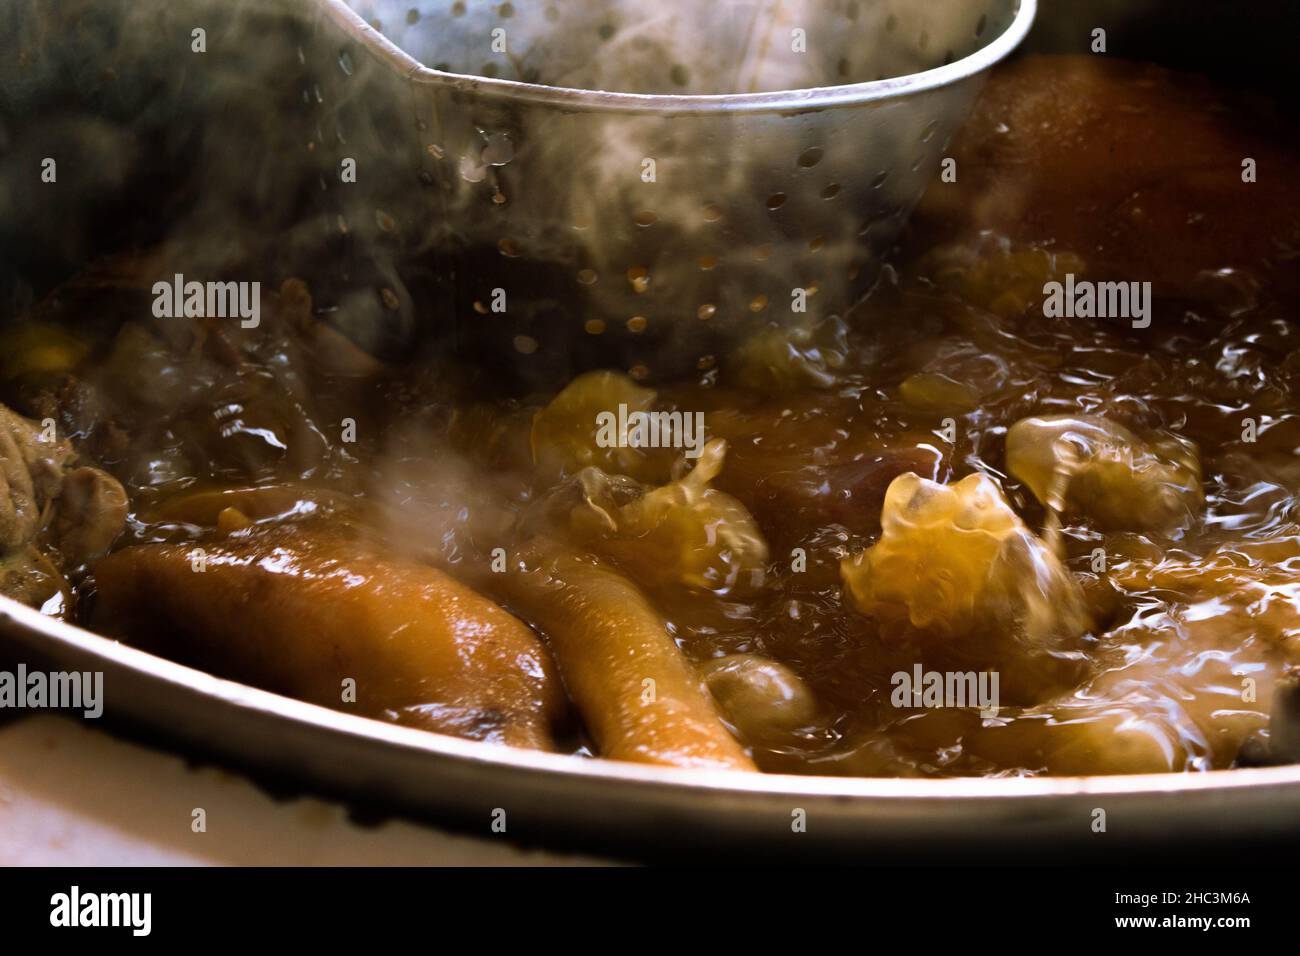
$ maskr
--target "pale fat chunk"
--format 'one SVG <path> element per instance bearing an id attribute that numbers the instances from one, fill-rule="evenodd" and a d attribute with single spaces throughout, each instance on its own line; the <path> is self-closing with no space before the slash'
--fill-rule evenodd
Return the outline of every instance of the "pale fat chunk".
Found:
<path id="1" fill-rule="evenodd" d="M 875 545 L 842 561 L 841 572 L 849 600 L 858 610 L 887 624 L 903 625 L 947 639 L 960 639 L 988 633 L 1011 634 L 1035 645 L 1051 645 L 1080 635 L 1091 629 L 1081 589 L 1055 553 L 1023 524 L 992 479 L 977 473 L 948 486 L 909 473 L 896 477 L 887 491 L 882 513 L 882 535 Z"/>
<path id="2" fill-rule="evenodd" d="M 1195 445 L 1179 436 L 1164 435 L 1144 440 L 1127 428 L 1097 415 L 1031 417 L 1016 423 L 1007 433 L 1006 454 L 1008 471 L 1027 486 L 1043 505 L 1066 514 L 1084 515 L 1105 531 L 1171 531 L 1187 525 L 1201 510 L 1204 501 L 1199 458 Z"/>

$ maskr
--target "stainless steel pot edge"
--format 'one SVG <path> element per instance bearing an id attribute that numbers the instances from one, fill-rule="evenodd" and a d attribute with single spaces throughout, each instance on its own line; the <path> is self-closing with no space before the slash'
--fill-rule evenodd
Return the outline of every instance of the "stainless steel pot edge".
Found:
<path id="1" fill-rule="evenodd" d="M 656 113 L 660 114 L 782 112 L 856 106 L 879 99 L 911 94 L 954 84 L 983 72 L 1010 54 L 1027 37 L 1036 17 L 1038 0 L 1021 0 L 1017 13 L 1005 31 L 973 54 L 946 65 L 915 74 L 862 83 L 781 92 L 711 95 L 653 94 L 620 93 L 547 86 L 509 80 L 437 71 L 418 62 L 366 22 L 343 0 L 320 0 L 325 15 L 373 56 L 414 83 L 444 86 L 482 96 L 557 107 L 570 111 L 599 110 L 623 113 Z"/>
<path id="2" fill-rule="evenodd" d="M 432 757 L 484 767 L 506 767 L 579 780 L 628 783 L 658 788 L 772 795 L 867 799 L 941 801 L 1000 800 L 1083 795 L 1105 797 L 1174 795 L 1178 793 L 1231 793 L 1262 788 L 1284 788 L 1300 810 L 1300 765 L 1252 769 L 1211 771 L 1201 774 L 1149 774 L 1095 777 L 942 779 L 847 778 L 671 769 L 532 752 L 457 739 L 332 710 L 226 680 L 122 644 L 0 597 L 0 632 L 53 662 L 70 667 L 136 672 L 187 697 L 196 706 L 212 700 L 284 723 L 308 724 L 323 731 Z M 147 711 L 148 701 L 130 701 L 130 709 Z M 120 705 L 106 686 L 109 708 Z"/>

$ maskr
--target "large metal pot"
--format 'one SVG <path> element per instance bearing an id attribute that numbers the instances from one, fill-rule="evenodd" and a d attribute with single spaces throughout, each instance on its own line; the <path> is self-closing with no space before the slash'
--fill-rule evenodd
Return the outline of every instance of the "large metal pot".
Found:
<path id="1" fill-rule="evenodd" d="M 443 737 L 343 714 L 225 681 L 79 629 L 0 598 L 0 647 L 11 660 L 61 669 L 104 671 L 107 722 L 269 775 L 487 832 L 496 809 L 506 810 L 510 838 L 646 853 L 722 844 L 742 854 L 817 853 L 863 858 L 1112 851 L 1118 847 L 1205 852 L 1296 836 L 1300 817 L 1300 766 L 1177 775 L 1035 779 L 906 780 L 821 778 L 670 770 L 517 751 Z M 310 63 L 336 42 L 324 20 L 300 17 L 303 1 L 235 5 L 19 0 L 0 15 L 0 321 L 98 252 L 124 242 L 153 240 L 183 224 L 190 234 L 247 230 L 268 239 L 238 250 L 286 271 L 301 257 L 332 256 L 340 321 L 359 337 L 374 336 L 376 298 L 355 291 L 379 282 L 400 290 L 401 306 L 372 347 L 397 348 L 419 314 L 433 314 L 452 292 L 413 264 L 407 250 L 380 229 L 339 234 L 318 222 L 317 171 L 306 148 L 315 124 Z M 1287 4 L 1256 4 L 1247 24 L 1230 2 L 1201 3 L 1192 17 L 1182 3 L 1045 2 L 1033 43 L 1044 49 L 1085 49 L 1092 27 L 1108 28 L 1115 53 L 1217 70 L 1265 86 L 1286 61 L 1261 49 L 1292 35 Z M 414 187 L 395 158 L 391 176 L 372 176 L 365 202 L 393 207 Z M 52 149 L 73 157 L 59 189 L 40 193 L 32 172 Z M 190 56 L 232 56 L 245 66 L 214 76 Z M 196 25 L 207 29 L 210 53 L 190 54 L 188 37 Z M 270 124 L 249 119 L 259 101 L 276 120 Z"/>

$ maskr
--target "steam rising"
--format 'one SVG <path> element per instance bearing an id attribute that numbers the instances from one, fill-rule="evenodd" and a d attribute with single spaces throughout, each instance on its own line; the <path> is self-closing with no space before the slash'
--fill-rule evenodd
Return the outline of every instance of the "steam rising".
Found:
<path id="1" fill-rule="evenodd" d="M 410 311 L 384 307 L 382 288 L 400 292 L 395 255 L 370 239 L 364 223 L 351 238 L 340 230 L 338 212 L 322 199 L 322 183 L 339 182 L 333 155 L 322 143 L 322 99 L 314 75 L 325 55 L 314 50 L 319 5 L 299 0 L 181 0 L 17 0 L 0 13 L 4 55 L 0 61 L 0 313 L 22 314 L 53 285 L 100 255 L 134 247 L 163 249 L 157 275 L 139 277 L 145 287 L 177 270 L 202 280 L 262 281 L 275 287 L 288 275 L 310 275 L 329 316 L 365 347 L 382 350 L 410 333 Z M 41 183 L 41 162 L 53 158 L 58 180 Z M 382 162 L 370 168 L 375 180 L 383 179 Z M 197 52 L 195 30 L 202 31 L 203 52 Z M 372 201 L 368 230 L 377 231 Z"/>
<path id="2" fill-rule="evenodd" d="M 559 101 L 499 97 L 473 80 L 426 78 L 412 90 L 426 171 L 438 185 L 439 219 L 433 249 L 447 251 L 454 270 L 458 335 L 494 358 L 511 357 L 527 379 L 549 373 L 561 379 L 590 366 L 622 367 L 638 377 L 655 378 L 714 367 L 746 336 L 770 324 L 804 325 L 846 308 L 869 287 L 880 260 L 934 171 L 947 134 L 963 117 L 975 88 L 917 95 L 890 107 L 739 112 L 727 108 L 681 111 L 671 103 L 599 106 L 596 98 Z M 444 72 L 574 89 L 657 94 L 718 94 L 805 90 L 910 73 L 961 57 L 997 35 L 1012 7 L 949 0 L 926 4 L 760 0 L 704 4 L 675 0 L 654 4 L 623 2 L 440 5 L 355 0 L 354 7 L 367 22 L 420 63 Z M 810 290 L 807 314 L 792 308 L 797 290 Z M 502 289 L 508 302 L 498 311 L 489 302 Z"/>
<path id="3" fill-rule="evenodd" d="M 319 314 L 368 351 L 390 358 L 410 356 L 413 343 L 431 339 L 518 374 L 528 383 L 553 385 L 588 367 L 621 367 L 649 379 L 714 366 L 743 336 L 769 324 L 804 324 L 843 310 L 870 285 L 875 268 L 932 174 L 947 134 L 964 114 L 974 91 L 908 97 L 908 108 L 746 114 L 606 111 L 514 101 L 487 93 L 472 79 L 408 82 L 404 69 L 378 55 L 326 0 L 18 0 L 6 13 L 16 54 L 0 60 L 0 163 L 34 170 L 43 155 L 59 159 L 58 185 L 25 187 L 23 175 L 4 176 L 0 220 L 15 266 L 0 276 L 0 290 L 19 313 L 48 286 L 106 248 L 166 242 L 169 268 L 200 280 L 259 281 L 273 288 L 289 274 L 308 279 Z M 354 7 L 373 26 L 424 64 L 454 73 L 587 89 L 664 93 L 756 92 L 829 86 L 907 73 L 965 55 L 1001 31 L 1012 5 L 948 0 L 920 4 L 875 0 L 769 0 L 554 3 L 356 1 Z M 808 290 L 809 314 L 791 314 L 794 291 Z M 355 182 L 340 176 L 345 162 L 355 164 Z"/>

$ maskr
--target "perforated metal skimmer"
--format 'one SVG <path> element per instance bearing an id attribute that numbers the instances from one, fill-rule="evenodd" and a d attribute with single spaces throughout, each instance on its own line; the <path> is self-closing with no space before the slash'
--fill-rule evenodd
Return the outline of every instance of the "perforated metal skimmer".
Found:
<path id="1" fill-rule="evenodd" d="M 649 379 L 687 367 L 707 367 L 737 331 L 842 311 L 869 288 L 884 253 L 940 166 L 944 148 L 968 112 L 986 70 L 1020 43 L 1033 19 L 1036 0 L 582 0 L 436 0 L 324 0 L 326 18 L 345 32 L 336 78 L 342 100 L 358 105 L 346 89 L 366 58 L 372 67 L 396 73 L 409 89 L 412 125 L 388 143 L 420 166 L 419 175 L 436 193 L 421 240 L 448 284 L 459 334 L 514 356 L 521 365 L 614 365 Z M 807 313 L 794 312 L 799 289 L 806 291 Z"/>

